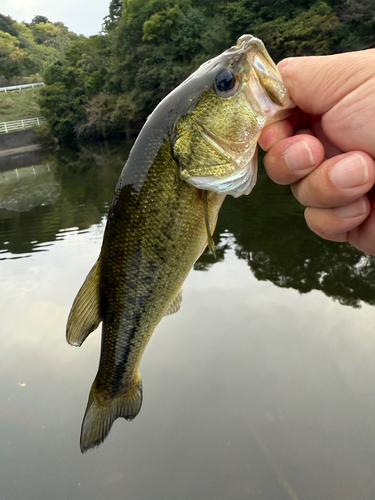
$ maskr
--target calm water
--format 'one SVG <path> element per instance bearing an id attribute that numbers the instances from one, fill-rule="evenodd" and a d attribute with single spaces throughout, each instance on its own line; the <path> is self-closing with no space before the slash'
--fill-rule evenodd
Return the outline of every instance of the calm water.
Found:
<path id="1" fill-rule="evenodd" d="M 205 500 L 374 500 L 375 491 L 375 262 L 345 245 L 322 242 L 305 228 L 301 209 L 286 188 L 273 185 L 261 170 L 258 184 L 251 196 L 225 200 L 217 228 L 218 259 L 204 253 L 185 283 L 183 304 L 179 313 L 161 320 L 141 362 L 145 400 L 139 415 L 131 424 L 119 418 L 103 446 L 82 456 L 79 449 L 80 426 L 100 353 L 100 331 L 94 332 L 81 348 L 72 348 L 65 342 L 65 326 L 72 300 L 99 253 L 107 209 L 129 148 L 126 144 L 119 150 L 68 152 L 42 160 L 40 165 L 0 174 L 0 303 L 1 307 L 0 394 L 0 470 L 1 498 L 8 500 L 121 500 L 189 500 L 193 498 Z"/>

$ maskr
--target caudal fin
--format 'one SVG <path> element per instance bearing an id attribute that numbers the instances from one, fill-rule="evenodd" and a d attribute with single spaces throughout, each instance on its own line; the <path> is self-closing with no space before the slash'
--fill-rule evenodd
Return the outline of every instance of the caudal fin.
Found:
<path id="1" fill-rule="evenodd" d="M 103 399 L 96 389 L 94 383 L 91 389 L 87 406 L 81 429 L 81 437 L 80 442 L 81 452 L 84 453 L 90 449 L 100 445 L 105 439 L 109 433 L 113 423 L 117 418 L 122 417 L 129 421 L 136 417 L 140 410 L 142 403 L 142 382 L 140 378 L 139 381 L 132 393 L 124 395 L 119 395 L 110 399 Z"/>

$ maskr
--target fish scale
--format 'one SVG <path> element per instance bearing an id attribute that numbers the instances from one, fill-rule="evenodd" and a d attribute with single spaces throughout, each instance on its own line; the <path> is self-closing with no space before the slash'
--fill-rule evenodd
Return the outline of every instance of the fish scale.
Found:
<path id="1" fill-rule="evenodd" d="M 67 341 L 78 347 L 102 321 L 102 345 L 98 371 L 90 392 L 81 432 L 81 452 L 100 444 L 108 434 L 115 419 L 119 416 L 131 421 L 140 411 L 142 400 L 142 383 L 139 367 L 143 352 L 155 328 L 163 316 L 177 311 L 181 303 L 182 286 L 187 275 L 207 245 L 215 252 L 212 236 L 220 208 L 227 193 L 236 196 L 249 193 L 256 182 L 257 162 L 256 154 L 257 140 L 262 128 L 278 112 L 289 105 L 287 92 L 276 67 L 267 53 L 261 41 L 249 35 L 243 35 L 235 46 L 202 66 L 162 101 L 148 119 L 134 145 L 118 182 L 108 217 L 100 255 L 73 303 L 67 326 Z"/>

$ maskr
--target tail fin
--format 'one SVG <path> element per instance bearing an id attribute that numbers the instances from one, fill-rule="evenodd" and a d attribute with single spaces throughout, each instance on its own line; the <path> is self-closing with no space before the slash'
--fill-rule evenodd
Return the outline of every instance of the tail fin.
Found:
<path id="1" fill-rule="evenodd" d="M 87 406 L 81 429 L 81 438 L 80 442 L 81 452 L 84 453 L 90 449 L 100 445 L 105 439 L 109 433 L 113 423 L 117 418 L 122 417 L 129 421 L 136 417 L 140 410 L 142 403 L 142 381 L 140 377 L 139 380 L 132 393 L 128 394 L 122 394 L 103 401 L 95 386 L 95 380 L 91 389 Z"/>

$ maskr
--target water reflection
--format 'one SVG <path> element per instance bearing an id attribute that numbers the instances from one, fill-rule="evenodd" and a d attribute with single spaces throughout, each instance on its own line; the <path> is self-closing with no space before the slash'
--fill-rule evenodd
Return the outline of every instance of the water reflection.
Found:
<path id="1" fill-rule="evenodd" d="M 53 173 L 48 163 L 45 164 L 35 165 L 19 169 L 15 169 L 3 172 L 0 172 L 0 213 L 5 217 L 11 215 L 4 210 L 20 212 L 26 212 L 37 206 L 49 204 L 54 204 L 60 196 L 60 185 L 55 181 Z"/>
<path id="2" fill-rule="evenodd" d="M 375 304 L 375 259 L 371 256 L 366 256 L 348 244 L 324 241 L 308 230 L 303 218 L 303 208 L 296 202 L 288 187 L 277 186 L 268 179 L 265 173 L 261 171 L 258 183 L 251 195 L 237 200 L 227 197 L 224 208 L 220 214 L 217 229 L 219 235 L 229 231 L 235 241 L 236 255 L 247 262 L 252 272 L 258 280 L 268 280 L 281 287 L 293 288 L 303 293 L 316 289 L 346 305 L 358 306 L 361 300 L 370 304 Z M 215 259 L 206 253 L 198 265 L 200 269 L 212 265 Z"/>
<path id="3" fill-rule="evenodd" d="M 216 239 L 219 249 L 217 261 L 207 252 L 196 266 L 206 272 L 193 271 L 187 278 L 180 313 L 163 319 L 152 338 L 141 363 L 145 397 L 142 412 L 133 422 L 116 421 L 106 442 L 99 449 L 82 456 L 79 449 L 79 432 L 89 388 L 96 372 L 100 349 L 100 332 L 93 332 L 80 349 L 69 347 L 65 340 L 65 324 L 73 298 L 99 252 L 107 209 L 123 162 L 120 153 L 107 150 L 101 155 L 94 151 L 76 152 L 47 160 L 51 170 L 35 177 L 46 183 L 57 183 L 59 196 L 24 211 L 2 209 L 6 216 L 0 220 L 1 263 L 0 382 L 1 494 L 8 500 L 63 500 L 142 499 L 169 500 L 199 498 L 207 500 L 372 500 L 375 496 L 374 474 L 375 426 L 375 347 L 374 312 L 372 290 L 373 262 L 347 246 L 322 242 L 305 228 L 301 209 L 286 189 L 272 185 L 262 173 L 252 196 L 226 201 L 219 218 Z M 362 308 L 344 307 L 339 301 L 356 305 L 361 300 Z"/>
<path id="4" fill-rule="evenodd" d="M 0 174 L 0 250 L 3 258 L 38 251 L 48 243 L 54 241 L 59 233 L 68 228 L 76 228 L 81 231 L 99 223 L 107 212 L 117 180 L 129 151 L 131 144 L 125 143 L 121 148 L 96 150 L 87 148 L 77 151 L 68 150 L 60 152 L 58 156 L 46 157 L 41 165 L 22 168 Z"/>
<path id="5" fill-rule="evenodd" d="M 220 213 L 215 238 L 218 245 L 216 260 L 207 249 L 194 268 L 203 271 L 223 259 L 229 237 L 238 258 L 244 259 L 258 280 L 268 280 L 281 287 L 298 289 L 302 294 L 316 289 L 346 305 L 358 306 L 361 301 L 375 304 L 375 258 L 364 255 L 348 245 L 323 241 L 308 230 L 302 216 L 302 209 L 292 196 L 288 187 L 282 187 L 274 185 L 261 169 L 257 185 L 251 195 L 236 200 L 228 196 Z M 81 231 L 101 222 L 108 210 L 116 182 L 132 143 L 125 143 L 120 147 L 113 147 L 108 144 L 100 149 L 84 148 L 76 151 L 66 150 L 51 158 L 46 158 L 44 164 L 0 174 L 0 256 L 4 258 L 39 251 L 62 234 L 68 227 Z"/>

